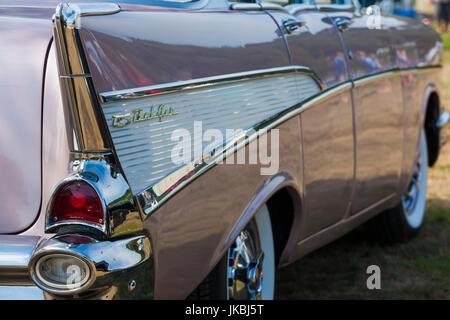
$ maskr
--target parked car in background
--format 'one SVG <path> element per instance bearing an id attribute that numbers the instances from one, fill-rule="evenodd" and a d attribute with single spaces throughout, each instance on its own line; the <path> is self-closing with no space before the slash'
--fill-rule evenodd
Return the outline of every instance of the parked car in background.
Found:
<path id="1" fill-rule="evenodd" d="M 122 299 L 139 298 L 174 299 L 273 299 L 276 271 L 366 222 L 367 235 L 382 241 L 405 241 L 415 236 L 422 225 L 425 212 L 427 169 L 436 162 L 450 115 L 441 105 L 440 74 L 442 60 L 442 40 L 434 30 L 416 21 L 396 16 L 363 14 L 357 2 L 339 4 L 324 0 L 309 3 L 229 2 L 222 0 L 175 1 L 137 0 L 116 2 L 0 0 L 0 93 L 3 98 L 0 131 L 0 163 L 2 167 L 0 225 L 0 297 L 12 299 Z M 254 147 L 272 149 L 261 161 L 232 164 L 223 160 L 256 155 Z M 227 139 L 212 139 L 206 132 L 224 136 L 227 129 L 237 130 Z M 178 151 L 188 149 L 180 161 Z"/>

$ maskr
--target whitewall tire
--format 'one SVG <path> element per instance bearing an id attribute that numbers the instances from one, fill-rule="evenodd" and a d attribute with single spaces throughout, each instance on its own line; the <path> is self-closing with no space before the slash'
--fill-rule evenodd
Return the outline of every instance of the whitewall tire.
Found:
<path id="1" fill-rule="evenodd" d="M 384 242 L 394 243 L 407 241 L 416 236 L 423 224 L 426 208 L 427 179 L 428 171 L 428 154 L 426 137 L 424 129 L 422 130 L 420 140 L 419 151 L 408 188 L 401 201 L 397 206 L 381 213 L 366 223 L 367 234 L 369 239 Z"/>
<path id="2" fill-rule="evenodd" d="M 234 242 L 225 255 L 208 276 L 189 297 L 191 299 L 217 299 L 240 300 L 270 300 L 274 298 L 275 280 L 275 256 L 271 221 L 269 211 L 265 204 L 257 212 L 254 217 L 238 235 Z"/>

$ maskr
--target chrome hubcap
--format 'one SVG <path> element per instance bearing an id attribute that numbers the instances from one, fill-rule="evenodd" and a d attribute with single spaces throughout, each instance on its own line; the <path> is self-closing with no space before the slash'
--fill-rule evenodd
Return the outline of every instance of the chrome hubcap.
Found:
<path id="1" fill-rule="evenodd" d="M 256 229 L 254 225 L 250 224 L 245 230 L 241 232 L 235 241 L 233 247 L 229 249 L 228 272 L 227 276 L 228 284 L 228 299 L 247 300 L 245 299 L 256 300 L 260 300 L 263 287 L 263 267 L 264 253 L 262 252 L 260 244 L 256 235 Z"/>
<path id="2" fill-rule="evenodd" d="M 413 176 L 408 188 L 408 190 L 405 194 L 402 199 L 405 210 L 407 215 L 409 215 L 413 212 L 417 202 L 421 187 L 420 183 L 421 177 L 422 157 L 419 155 L 417 162 L 415 166 Z"/>

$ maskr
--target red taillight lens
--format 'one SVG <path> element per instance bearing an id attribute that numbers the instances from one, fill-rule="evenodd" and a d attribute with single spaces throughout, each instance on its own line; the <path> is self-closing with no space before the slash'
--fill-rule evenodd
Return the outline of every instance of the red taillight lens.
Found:
<path id="1" fill-rule="evenodd" d="M 51 223 L 55 223 L 68 220 L 77 221 L 92 222 L 98 224 L 103 224 L 103 208 L 100 198 L 94 188 L 84 181 L 80 180 L 76 180 L 67 183 L 59 188 L 55 195 L 52 210 L 50 214 L 50 219 Z"/>

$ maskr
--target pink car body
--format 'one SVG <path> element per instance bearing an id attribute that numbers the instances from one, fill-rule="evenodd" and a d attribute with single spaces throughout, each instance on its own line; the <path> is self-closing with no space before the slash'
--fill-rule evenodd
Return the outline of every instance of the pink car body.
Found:
<path id="1" fill-rule="evenodd" d="M 436 162 L 449 114 L 439 105 L 442 40 L 432 29 L 410 19 L 382 15 L 382 29 L 367 29 L 367 15 L 358 15 L 353 6 L 294 5 L 288 9 L 274 5 L 202 0 L 185 4 L 76 3 L 58 5 L 58 1 L 0 1 L 0 95 L 2 99 L 0 158 L 4 178 L 0 180 L 0 294 L 14 288 L 12 298 L 52 298 L 77 294 L 98 298 L 130 298 L 185 299 L 225 255 L 239 234 L 263 205 L 268 205 L 274 227 L 277 262 L 281 267 L 332 241 L 402 201 L 413 174 L 422 127 L 427 134 L 429 166 Z M 220 165 L 202 160 L 175 167 L 161 158 L 168 157 L 170 130 L 200 118 L 209 127 L 242 124 L 244 128 L 279 131 L 279 168 L 270 176 L 260 175 L 262 165 Z M 88 183 L 100 196 L 104 215 L 95 223 L 78 220 L 56 221 L 49 217 L 59 190 L 76 179 Z M 59 291 L 39 281 L 34 268 L 38 260 L 48 254 L 71 254 L 87 261 L 92 277 L 80 290 Z M 134 109 L 160 105 L 175 108 L 163 119 L 139 122 Z M 244 142 L 241 146 L 226 145 L 222 151 L 233 152 L 250 146 Z M 297 19 L 297 27 L 289 25 L 289 19 Z M 239 106 L 238 111 L 230 110 L 232 102 Z M 239 118 L 231 118 L 232 112 L 240 112 Z"/>

